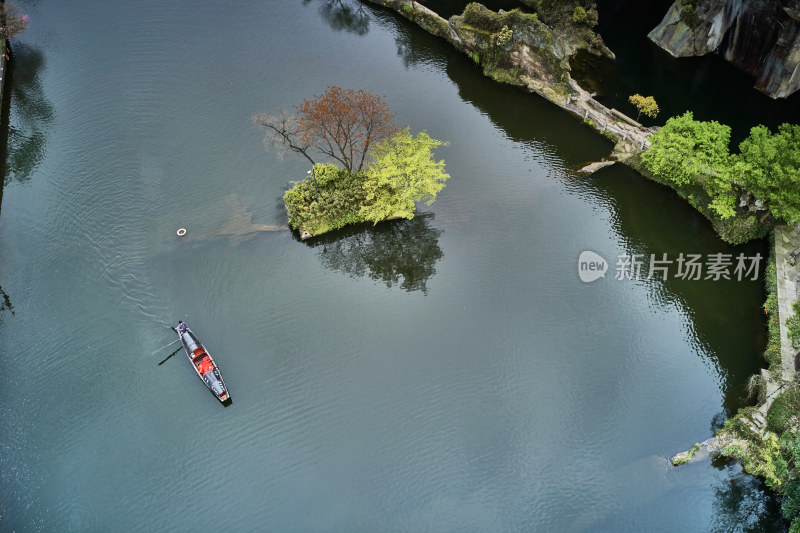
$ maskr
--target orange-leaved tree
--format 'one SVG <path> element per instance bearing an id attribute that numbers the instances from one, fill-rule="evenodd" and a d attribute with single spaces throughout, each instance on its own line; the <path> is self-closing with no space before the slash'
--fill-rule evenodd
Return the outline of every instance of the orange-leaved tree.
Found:
<path id="1" fill-rule="evenodd" d="M 313 152 L 318 152 L 338 162 L 350 173 L 358 172 L 364 167 L 370 148 L 398 131 L 394 121 L 394 114 L 390 112 L 384 97 L 362 90 L 354 90 L 331 86 L 323 94 L 306 101 L 292 113 L 283 110 L 273 115 L 259 113 L 253 116 L 254 123 L 266 129 L 265 144 L 275 146 L 280 154 L 291 151 L 301 154 L 314 165 Z"/>
<path id="2" fill-rule="evenodd" d="M 394 122 L 394 114 L 390 112 L 384 97 L 362 90 L 343 89 L 336 86 L 330 86 L 323 94 L 310 100 L 305 100 L 298 108 L 298 130 L 301 140 L 323 154 L 341 163 L 348 172 L 355 173 L 362 169 L 371 146 L 399 131 Z"/>

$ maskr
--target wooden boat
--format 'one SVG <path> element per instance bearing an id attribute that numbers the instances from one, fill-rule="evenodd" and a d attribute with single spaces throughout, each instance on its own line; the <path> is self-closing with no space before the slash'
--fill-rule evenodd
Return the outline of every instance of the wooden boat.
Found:
<path id="1" fill-rule="evenodd" d="M 217 366 L 214 360 L 193 332 L 186 326 L 184 332 L 176 326 L 174 329 L 178 334 L 183 346 L 185 352 L 198 376 L 206 385 L 213 394 L 223 403 L 230 401 L 230 395 Z"/>

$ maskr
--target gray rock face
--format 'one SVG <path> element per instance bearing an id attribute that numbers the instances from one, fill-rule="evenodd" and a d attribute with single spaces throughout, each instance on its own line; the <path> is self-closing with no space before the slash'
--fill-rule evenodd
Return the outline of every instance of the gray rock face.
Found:
<path id="1" fill-rule="evenodd" d="M 701 56 L 711 52 L 719 53 L 727 60 L 756 78 L 755 88 L 774 98 L 785 98 L 800 88 L 800 0 L 697 0 L 694 16 L 694 27 L 690 27 L 681 17 L 681 0 L 676 0 L 660 24 L 648 34 L 650 39 L 676 57 Z"/>

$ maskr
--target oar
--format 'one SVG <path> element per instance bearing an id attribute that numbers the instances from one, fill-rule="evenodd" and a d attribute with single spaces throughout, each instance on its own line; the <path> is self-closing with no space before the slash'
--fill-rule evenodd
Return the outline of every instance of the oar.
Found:
<path id="1" fill-rule="evenodd" d="M 180 351 L 180 348 L 179 348 L 174 351 L 166 358 L 160 362 L 159 361 L 158 366 L 162 365 L 164 363 L 173 356 Z"/>
<path id="2" fill-rule="evenodd" d="M 177 339 L 172 342 L 155 351 L 152 352 L 151 355 L 155 355 L 157 353 L 178 342 L 180 342 L 180 339 Z"/>

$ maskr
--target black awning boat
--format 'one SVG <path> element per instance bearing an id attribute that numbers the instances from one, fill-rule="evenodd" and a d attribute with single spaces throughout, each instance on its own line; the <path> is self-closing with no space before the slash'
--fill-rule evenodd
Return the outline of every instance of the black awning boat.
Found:
<path id="1" fill-rule="evenodd" d="M 211 392 L 223 403 L 230 401 L 230 395 L 219 370 L 218 366 L 197 337 L 184 323 L 182 328 L 181 326 L 174 328 L 178 334 L 183 346 L 185 352 L 198 376 L 206 385 Z"/>

